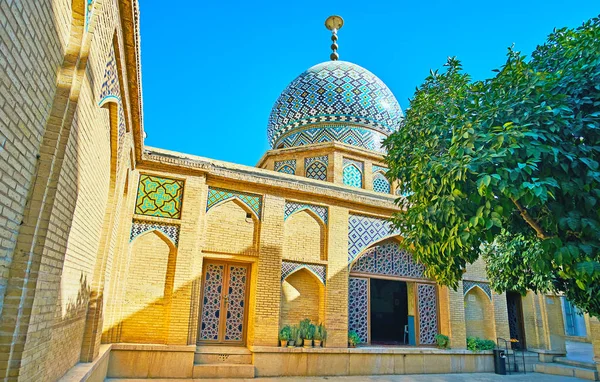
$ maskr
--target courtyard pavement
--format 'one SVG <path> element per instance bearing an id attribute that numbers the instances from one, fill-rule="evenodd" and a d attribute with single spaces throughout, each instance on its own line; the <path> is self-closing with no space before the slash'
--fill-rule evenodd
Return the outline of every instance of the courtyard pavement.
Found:
<path id="1" fill-rule="evenodd" d="M 328 377 L 284 377 L 241 379 L 164 379 L 107 379 L 106 382 L 146 382 L 150 381 L 155 382 L 204 382 L 217 381 L 221 382 L 225 381 L 234 382 L 271 382 L 275 381 L 290 382 L 320 382 L 324 381 L 331 382 L 498 382 L 502 381 L 511 382 L 526 382 L 543 380 L 543 382 L 559 382 L 563 381 L 567 382 L 584 381 L 583 379 L 534 373 L 502 376 L 490 373 L 473 373 L 471 374 L 439 374 L 417 375 L 397 375 L 375 376 Z"/>

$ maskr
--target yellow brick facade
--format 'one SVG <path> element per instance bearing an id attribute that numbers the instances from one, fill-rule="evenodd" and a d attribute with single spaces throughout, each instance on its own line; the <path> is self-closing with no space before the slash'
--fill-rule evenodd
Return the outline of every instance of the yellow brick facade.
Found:
<path id="1" fill-rule="evenodd" d="M 278 344 L 277 334 L 282 325 L 296 323 L 304 317 L 327 326 L 326 350 L 343 352 L 347 346 L 349 289 L 348 224 L 351 213 L 386 218 L 399 210 L 394 203 L 395 185 L 389 195 L 373 192 L 372 165 L 385 166 L 382 154 L 339 143 L 330 143 L 268 151 L 255 168 L 144 147 L 141 107 L 139 40 L 137 0 L 94 0 L 87 11 L 85 1 L 48 0 L 40 2 L 3 2 L 0 37 L 8 49 L 2 51 L 0 91 L 0 254 L 0 375 L 7 381 L 55 381 L 81 363 L 104 362 L 110 373 L 124 368 L 117 358 L 109 363 L 109 351 L 144 360 L 149 349 L 132 344 L 162 345 L 166 352 L 156 356 L 155 365 L 181 362 L 180 369 L 192 373 L 193 357 L 199 338 L 206 266 L 212 262 L 248 265 L 247 296 L 244 307 L 243 345 L 255 354 L 257 373 L 268 374 L 269 355 Z M 475 335 L 491 339 L 510 337 L 505 294 L 492 293 L 490 298 L 478 289 L 464 296 L 462 281 L 457 290 L 437 286 L 439 332 L 450 336 L 453 349 L 464 349 L 467 336 Z M 523 314 L 527 343 L 532 349 L 559 354 L 565 351 L 559 298 L 530 293 L 523 298 Z M 140 175 L 148 175 L 184 182 L 180 215 L 176 218 L 136 214 Z M 363 162 L 363 189 L 351 188 L 343 183 L 343 158 Z M 208 208 L 211 192 L 214 188 L 260 197 L 260 209 L 256 212 L 248 202 L 234 197 Z M 328 156 L 327 181 L 306 179 L 304 164 L 305 158 Z M 281 281 L 282 260 L 325 267 L 324 281 L 302 268 Z M 119 100 L 104 100 L 107 67 L 114 56 Z M 284 217 L 287 201 L 327 208 L 327 222 L 308 209 Z M 463 280 L 486 283 L 485 264 L 479 260 L 467 269 Z M 275 161 L 296 159 L 296 176 L 273 172 Z M 418 370 L 389 358 L 391 370 L 406 372 L 425 371 L 422 355 Z M 161 225 L 170 232 L 151 229 L 132 238 L 134 223 L 143 226 Z M 597 320 L 590 320 L 591 336 L 598 355 L 600 331 Z M 332 353 L 332 359 L 349 359 L 347 353 Z M 468 371 L 484 370 L 488 366 L 464 368 Z M 105 344 L 119 344 L 108 350 Z"/>

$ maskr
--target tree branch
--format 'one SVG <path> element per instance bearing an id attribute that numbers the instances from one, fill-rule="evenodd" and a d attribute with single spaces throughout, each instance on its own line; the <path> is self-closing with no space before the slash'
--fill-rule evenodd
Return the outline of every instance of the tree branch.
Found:
<path id="1" fill-rule="evenodd" d="M 551 236 L 547 234 L 531 216 L 525 208 L 521 205 L 519 201 L 513 198 L 510 198 L 513 203 L 514 203 L 523 219 L 533 228 L 536 232 L 537 237 L 543 240 L 551 238 Z"/>

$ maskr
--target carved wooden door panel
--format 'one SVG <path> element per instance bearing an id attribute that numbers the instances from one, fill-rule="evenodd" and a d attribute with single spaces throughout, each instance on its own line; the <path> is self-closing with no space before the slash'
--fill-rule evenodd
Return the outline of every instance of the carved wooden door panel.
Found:
<path id="1" fill-rule="evenodd" d="M 204 267 L 199 331 L 198 344 L 238 344 L 243 345 L 245 342 L 249 271 L 248 265 L 231 263 L 209 262 Z"/>

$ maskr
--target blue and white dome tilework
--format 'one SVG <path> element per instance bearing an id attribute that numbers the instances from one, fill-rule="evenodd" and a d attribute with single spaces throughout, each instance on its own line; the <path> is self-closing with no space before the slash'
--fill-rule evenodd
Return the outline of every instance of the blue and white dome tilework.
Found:
<path id="1" fill-rule="evenodd" d="M 328 61 L 312 67 L 296 78 L 281 94 L 272 109 L 268 126 L 268 139 L 273 148 L 289 147 L 334 140 L 374 150 L 380 150 L 379 141 L 396 130 L 403 116 L 400 106 L 391 91 L 382 81 L 369 71 L 352 63 L 341 61 Z"/>

